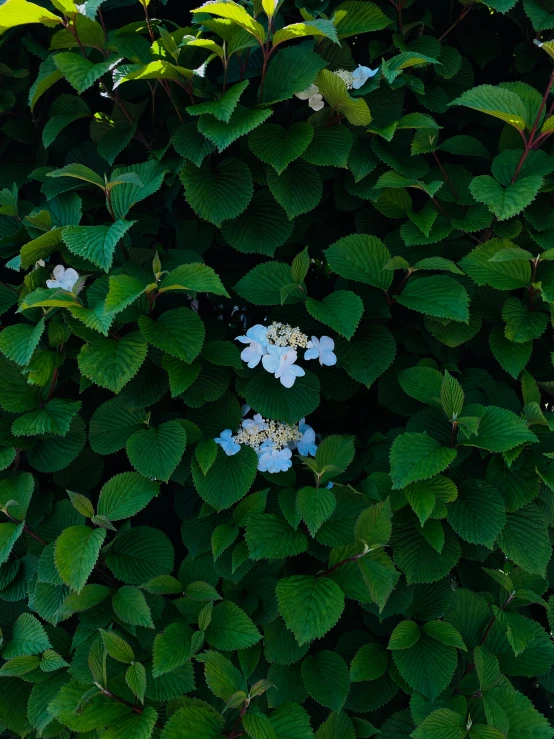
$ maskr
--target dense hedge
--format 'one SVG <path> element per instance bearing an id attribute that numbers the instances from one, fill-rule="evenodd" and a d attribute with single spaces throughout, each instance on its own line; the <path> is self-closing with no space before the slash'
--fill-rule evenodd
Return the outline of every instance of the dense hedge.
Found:
<path id="1" fill-rule="evenodd" d="M 180 0 L 7 1 L 0 5 L 0 314 L 0 732 L 2 736 L 162 739 L 365 739 L 548 739 L 554 737 L 554 610 L 551 538 L 554 518 L 552 315 L 554 300 L 554 95 L 553 0 L 253 0 L 214 0 L 190 12 Z"/>

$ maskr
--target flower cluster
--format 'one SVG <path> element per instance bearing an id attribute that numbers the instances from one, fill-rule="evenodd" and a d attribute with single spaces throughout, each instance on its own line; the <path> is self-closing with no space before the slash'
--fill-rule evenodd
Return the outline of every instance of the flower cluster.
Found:
<path id="1" fill-rule="evenodd" d="M 305 348 L 304 360 L 318 359 L 322 366 L 331 366 L 336 364 L 337 359 L 334 353 L 334 340 L 324 335 L 320 338 L 313 336 L 309 340 L 307 335 L 302 333 L 299 328 L 278 322 L 274 322 L 268 327 L 258 324 L 248 329 L 245 335 L 236 337 L 236 340 L 248 345 L 241 353 L 242 360 L 246 362 L 249 368 L 255 368 L 261 361 L 263 368 L 277 377 L 285 388 L 292 388 L 297 377 L 305 376 L 305 370 L 295 364 L 298 356 L 297 348 Z"/>
<path id="2" fill-rule="evenodd" d="M 345 84 L 347 90 L 354 89 L 360 89 L 365 84 L 367 80 L 375 76 L 378 71 L 378 67 L 374 70 L 366 66 L 358 65 L 358 67 L 352 72 L 342 68 L 335 70 L 334 74 L 340 78 Z M 302 100 L 308 100 L 308 104 L 311 109 L 318 111 L 324 107 L 325 103 L 317 85 L 313 84 L 308 88 L 302 92 L 296 93 L 296 97 Z"/>
<path id="3" fill-rule="evenodd" d="M 232 456 L 240 451 L 242 445 L 250 446 L 258 455 L 258 470 L 262 472 L 275 473 L 287 471 L 292 465 L 292 452 L 296 450 L 302 456 L 315 456 L 317 449 L 314 430 L 303 419 L 296 425 L 291 425 L 278 421 L 264 419 L 259 413 L 252 418 L 243 420 L 241 427 L 235 435 L 228 429 L 224 430 L 215 441 L 228 456 Z"/>

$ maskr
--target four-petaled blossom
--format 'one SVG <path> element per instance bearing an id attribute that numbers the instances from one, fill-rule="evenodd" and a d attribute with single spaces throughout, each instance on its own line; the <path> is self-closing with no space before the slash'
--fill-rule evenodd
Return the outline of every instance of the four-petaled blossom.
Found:
<path id="1" fill-rule="evenodd" d="M 268 425 L 267 423 L 260 414 L 255 414 L 253 419 L 247 419 L 242 422 L 242 426 L 248 433 L 253 434 L 257 433 L 260 431 L 268 429 Z"/>
<path id="2" fill-rule="evenodd" d="M 236 340 L 249 345 L 241 353 L 241 359 L 246 362 L 249 368 L 255 368 L 266 353 L 267 339 L 267 328 L 260 324 L 258 324 L 248 329 L 245 336 L 237 336 Z"/>
<path id="3" fill-rule="evenodd" d="M 319 88 L 314 83 L 304 91 L 295 94 L 296 97 L 302 100 L 308 100 L 308 104 L 311 109 L 318 111 L 322 109 L 325 105 L 322 94 L 319 92 Z"/>
<path id="4" fill-rule="evenodd" d="M 79 274 L 72 268 L 65 269 L 63 265 L 57 265 L 53 270 L 53 279 L 46 280 L 46 284 L 48 288 L 61 288 L 70 292 L 79 279 Z"/>
<path id="5" fill-rule="evenodd" d="M 280 450 L 274 449 L 264 449 L 259 457 L 258 470 L 262 472 L 276 473 L 288 470 L 292 465 L 291 457 L 292 453 L 288 447 Z"/>
<path id="6" fill-rule="evenodd" d="M 315 456 L 318 447 L 315 442 L 315 433 L 311 426 L 305 423 L 305 419 L 304 418 L 299 421 L 299 430 L 302 435 L 302 439 L 297 442 L 297 449 L 300 455 L 305 457 L 310 456 Z"/>
<path id="7" fill-rule="evenodd" d="M 227 429 L 221 432 L 220 437 L 214 439 L 215 443 L 220 445 L 222 449 L 227 456 L 232 456 L 239 452 L 241 448 L 240 445 L 233 440 L 233 434 L 231 429 Z"/>
<path id="8" fill-rule="evenodd" d="M 319 339 L 313 335 L 310 342 L 308 342 L 308 348 L 304 355 L 304 359 L 318 359 L 321 366 L 332 366 L 336 364 L 337 358 L 333 351 L 335 346 L 333 339 L 327 336 L 323 336 Z"/>
<path id="9" fill-rule="evenodd" d="M 270 344 L 267 348 L 267 354 L 262 357 L 262 363 L 266 371 L 273 373 L 276 378 L 280 379 L 281 384 L 286 388 L 290 388 L 294 385 L 296 378 L 306 375 L 304 369 L 294 364 L 297 358 L 297 352 L 289 347 L 281 347 Z"/>
<path id="10" fill-rule="evenodd" d="M 352 85 L 353 89 L 358 89 L 362 87 L 367 80 L 375 76 L 379 70 L 379 67 L 374 70 L 366 66 L 358 65 L 357 69 L 352 73 L 353 80 Z"/>

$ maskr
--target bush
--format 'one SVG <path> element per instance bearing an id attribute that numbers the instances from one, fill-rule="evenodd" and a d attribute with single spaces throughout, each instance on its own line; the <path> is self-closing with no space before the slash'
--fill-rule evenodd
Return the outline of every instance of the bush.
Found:
<path id="1" fill-rule="evenodd" d="M 0 290 L 0 627 L 0 735 L 5 736 L 159 739 L 365 739 L 547 739 L 554 736 L 554 616 L 552 552 L 554 429 L 551 306 L 554 301 L 554 157 L 551 153 L 554 3 L 550 0 L 378 0 L 254 0 L 254 4 L 216 0 L 192 11 L 165 0 L 7 1 L 1 5 L 0 251 L 5 262 Z"/>

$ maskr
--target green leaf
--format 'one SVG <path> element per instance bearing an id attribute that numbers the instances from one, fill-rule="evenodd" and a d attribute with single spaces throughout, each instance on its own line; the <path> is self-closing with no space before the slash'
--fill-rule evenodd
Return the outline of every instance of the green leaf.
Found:
<path id="1" fill-rule="evenodd" d="M 340 711 L 346 700 L 350 685 L 350 678 L 347 664 L 338 654 L 326 650 L 308 656 L 303 660 L 301 669 L 303 681 L 309 695 L 319 704 L 332 710 Z"/>
<path id="2" fill-rule="evenodd" d="M 347 343 L 341 340 L 336 342 L 336 350 L 339 366 L 344 368 L 353 379 L 364 384 L 369 387 L 389 368 L 395 358 L 397 349 L 395 341 L 388 328 L 375 324 L 364 328 L 362 333 L 359 333 L 354 341 Z"/>
<path id="3" fill-rule="evenodd" d="M 323 69 L 318 75 L 316 79 L 316 84 L 329 106 L 340 113 L 354 126 L 368 126 L 372 119 L 370 111 L 367 104 L 363 98 L 354 98 L 350 96 L 343 80 L 333 72 Z M 325 129 L 316 129 L 316 135 L 318 131 Z"/>
<path id="4" fill-rule="evenodd" d="M 205 677 L 207 685 L 214 695 L 226 701 L 236 692 L 245 688 L 245 679 L 231 661 L 218 652 L 212 650 L 208 650 L 195 658 L 205 664 Z"/>
<path id="5" fill-rule="evenodd" d="M 191 629 L 187 624 L 179 622 L 170 624 L 160 633 L 155 636 L 153 650 L 153 666 L 152 671 L 153 677 L 158 677 L 164 674 L 171 672 L 186 663 L 190 657 L 190 641 L 193 633 Z"/>
<path id="6" fill-rule="evenodd" d="M 316 319 L 330 327 L 349 340 L 352 338 L 359 324 L 364 308 L 362 300 L 354 292 L 343 290 L 338 290 L 329 295 L 321 301 L 308 297 L 306 304 L 307 311 Z"/>
<path id="7" fill-rule="evenodd" d="M 299 645 L 301 645 L 323 636 L 338 622 L 344 607 L 344 595 L 336 583 L 325 577 L 315 577 L 296 575 L 279 580 L 276 590 L 280 613 L 283 617 L 288 628 L 293 632 Z"/>
<path id="8" fill-rule="evenodd" d="M 90 116 L 90 111 L 85 101 L 78 97 L 70 95 L 60 95 L 54 102 L 50 108 L 49 113 L 51 117 L 43 128 L 42 137 L 43 144 L 45 148 L 51 145 L 62 130 L 76 120 Z"/>
<path id="9" fill-rule="evenodd" d="M 525 421 L 517 416 L 512 411 L 492 406 L 485 408 L 481 416 L 477 435 L 465 440 L 461 443 L 468 446 L 473 446 L 493 452 L 504 452 L 515 448 L 522 444 L 531 443 L 538 441 L 537 437 L 528 429 Z"/>
<path id="10" fill-rule="evenodd" d="M 223 122 L 228 122 L 232 115 L 244 90 L 248 87 L 249 81 L 245 80 L 229 88 L 216 101 L 204 102 L 187 107 L 187 111 L 190 115 L 197 116 L 205 114 L 209 114 Z M 187 158 L 184 154 L 180 154 Z"/>
<path id="11" fill-rule="evenodd" d="M 105 739 L 124 739 L 132 735 L 136 739 L 150 739 L 158 718 L 158 714 L 156 710 L 149 706 L 145 706 L 140 714 L 134 713 L 119 718 L 110 725 L 103 733 Z"/>
<path id="12" fill-rule="evenodd" d="M 272 39 L 274 47 L 283 42 L 289 40 L 311 36 L 318 37 L 325 37 L 338 44 L 338 39 L 335 27 L 331 21 L 321 19 L 316 20 L 310 20 L 303 23 L 294 23 L 286 26 L 276 31 Z M 273 0 L 266 0 L 270 5 Z"/>
<path id="13" fill-rule="evenodd" d="M 158 293 L 176 290 L 184 290 L 192 292 L 208 292 L 229 297 L 219 277 L 211 267 L 203 264 L 184 264 L 177 267 L 164 277 L 159 286 Z"/>
<path id="14" fill-rule="evenodd" d="M 172 356 L 188 363 L 192 362 L 199 354 L 204 342 L 205 331 L 203 322 L 194 310 L 187 308 L 177 308 L 163 313 L 158 320 L 154 322 L 149 316 L 141 316 L 138 322 L 141 333 L 145 340 L 154 346 Z"/>
<path id="15" fill-rule="evenodd" d="M 325 521 L 329 519 L 333 513 L 336 507 L 336 500 L 335 496 L 331 491 L 324 488 L 304 487 L 297 492 L 296 505 L 297 509 L 309 530 L 311 536 L 314 537 Z"/>
<path id="16" fill-rule="evenodd" d="M 185 196 L 188 203 L 198 216 L 219 227 L 223 221 L 237 217 L 245 210 L 252 198 L 253 192 L 252 177 L 246 164 L 237 158 L 227 158 L 218 163 L 213 169 L 206 165 L 198 167 L 191 163 L 186 162 L 180 172 L 180 178 L 185 190 Z"/>
<path id="17" fill-rule="evenodd" d="M 226 651 L 246 648 L 254 645 L 260 640 L 261 636 L 250 618 L 245 614 L 243 610 L 230 601 L 223 601 L 214 607 L 211 621 L 205 632 L 206 640 L 213 648 Z"/>
<path id="18" fill-rule="evenodd" d="M 116 521 L 131 517 L 146 507 L 151 500 L 159 493 L 159 484 L 143 477 L 135 472 L 124 472 L 116 475 L 106 482 L 100 492 L 97 508 L 97 514 L 105 517 L 111 521 Z"/>
<path id="19" fill-rule="evenodd" d="M 464 392 L 458 380 L 447 371 L 445 371 L 441 387 L 441 393 L 440 395 L 442 407 L 448 419 L 456 419 L 462 411 L 464 403 Z"/>
<path id="20" fill-rule="evenodd" d="M 177 467 L 185 450 L 187 439 L 186 432 L 179 421 L 175 420 L 162 424 L 158 428 L 153 427 L 135 432 L 128 440 L 126 444 L 126 451 L 132 466 L 146 478 L 160 480 L 167 482 Z"/>
<path id="21" fill-rule="evenodd" d="M 121 663 L 130 664 L 134 661 L 135 657 L 134 652 L 132 648 L 127 641 L 116 632 L 110 631 L 100 630 L 104 646 L 109 656 Z"/>
<path id="22" fill-rule="evenodd" d="M 62 18 L 46 9 L 36 4 L 22 0 L 10 0 L 0 7 L 0 34 L 11 28 L 16 26 L 36 23 L 51 27 L 55 27 L 57 24 L 62 22 Z"/>
<path id="23" fill-rule="evenodd" d="M 112 55 L 100 62 L 95 64 L 83 57 L 79 53 L 67 52 L 55 54 L 54 59 L 55 65 L 71 86 L 80 94 L 84 92 L 89 88 L 101 77 L 112 70 L 122 59 L 116 55 Z"/>
<path id="24" fill-rule="evenodd" d="M 506 524 L 506 514 L 504 500 L 496 488 L 481 480 L 464 480 L 459 487 L 458 499 L 448 505 L 448 522 L 461 538 L 471 543 L 484 545 L 492 549 L 498 535 Z"/>
<path id="25" fill-rule="evenodd" d="M 342 277 L 365 283 L 385 290 L 389 288 L 393 277 L 392 273 L 383 270 L 391 255 L 382 242 L 375 237 L 364 235 L 353 235 L 342 238 L 327 249 L 325 253 L 330 268 Z"/>
<path id="26" fill-rule="evenodd" d="M 409 620 L 407 621 L 401 621 L 394 629 L 389 640 L 388 649 L 392 651 L 398 650 L 402 650 L 410 648 L 419 640 L 421 633 L 419 627 L 414 621 Z"/>
<path id="27" fill-rule="evenodd" d="M 34 352 L 37 347 L 43 333 L 45 325 L 44 318 L 41 318 L 36 325 L 22 324 L 5 327 L 0 334 L 0 351 L 10 360 L 21 366 L 28 365 Z"/>
<path id="28" fill-rule="evenodd" d="M 516 93 L 501 87 L 496 87 L 486 84 L 467 90 L 448 105 L 463 105 L 495 117 L 513 126 L 520 131 L 524 131 L 526 126 L 525 122 L 526 114 L 525 108 L 521 99 Z"/>
<path id="29" fill-rule="evenodd" d="M 243 253 L 259 253 L 272 257 L 276 249 L 284 244 L 290 237 L 293 231 L 293 224 L 288 220 L 286 212 L 275 200 L 269 191 L 265 189 L 256 192 L 246 210 L 238 218 L 226 221 L 222 228 L 222 233 L 228 243 L 234 248 Z"/>
<path id="30" fill-rule="evenodd" d="M 533 346 L 531 341 L 516 344 L 505 337 L 504 333 L 500 327 L 494 327 L 489 336 L 489 344 L 492 352 L 495 358 L 503 369 L 515 379 L 517 379 L 527 364 L 531 356 Z"/>
<path id="31" fill-rule="evenodd" d="M 292 272 L 289 265 L 279 262 L 272 261 L 259 264 L 251 270 L 235 285 L 235 291 L 246 300 L 257 305 L 281 305 L 281 289 L 293 283 Z M 285 302 L 297 302 L 303 298 L 290 295 Z M 300 291 L 296 291 L 301 295 Z"/>
<path id="32" fill-rule="evenodd" d="M 421 722 L 416 730 L 411 736 L 415 739 L 463 739 L 466 735 L 466 723 L 463 717 L 458 713 L 448 708 L 441 708 L 432 712 Z"/>
<path id="33" fill-rule="evenodd" d="M 506 556 L 528 572 L 544 576 L 545 570 L 551 556 L 551 550 L 545 521 L 537 507 L 530 504 L 512 513 L 507 513 L 507 522 L 498 539 L 498 544 Z"/>
<path id="34" fill-rule="evenodd" d="M 37 618 L 27 613 L 23 613 L 17 619 L 13 627 L 11 639 L 7 643 L 3 651 L 3 659 L 11 659 L 18 656 L 39 654 L 52 646 L 44 628 Z"/>
<path id="35" fill-rule="evenodd" d="M 390 20 L 375 3 L 358 0 L 347 0 L 336 7 L 334 18 L 340 40 L 341 39 L 367 32 L 382 30 L 391 24 Z"/>
<path id="36" fill-rule="evenodd" d="M 220 448 L 216 459 L 205 476 L 195 458 L 191 463 L 193 479 L 198 493 L 203 500 L 217 510 L 223 510 L 229 508 L 246 495 L 253 483 L 256 475 L 258 459 L 252 448 L 243 445 L 240 452 L 232 456 L 227 456 Z"/>
<path id="37" fill-rule="evenodd" d="M 455 648 L 446 645 L 430 637 L 425 633 L 421 633 L 420 637 L 414 645 L 406 649 L 397 650 L 393 652 L 393 659 L 401 675 L 412 688 L 423 695 L 432 702 L 449 684 L 457 665 L 457 653 Z"/>
<path id="38" fill-rule="evenodd" d="M 261 44 L 265 39 L 265 32 L 263 27 L 259 22 L 255 21 L 245 8 L 232 0 L 216 1 L 218 0 L 212 0 L 197 8 L 190 11 L 193 13 L 207 13 L 227 19 L 238 25 L 256 38 Z"/>
<path id="39" fill-rule="evenodd" d="M 189 123 L 180 125 L 173 134 L 172 139 L 172 144 L 178 154 L 198 167 L 200 167 L 205 157 L 215 150 L 215 146 L 198 132 L 196 123 Z M 199 105 L 209 105 L 207 102 Z"/>
<path id="40" fill-rule="evenodd" d="M 540 311 L 529 310 L 516 298 L 510 298 L 505 303 L 502 310 L 502 317 L 506 324 L 504 332 L 507 339 L 518 344 L 525 344 L 541 336 L 547 328 L 548 322 L 548 318 L 547 314 Z"/>
<path id="41" fill-rule="evenodd" d="M 302 92 L 313 84 L 318 74 L 326 65 L 325 60 L 308 48 L 301 46 L 296 46 L 279 50 L 273 57 L 268 66 L 263 87 L 259 89 L 260 102 L 267 106 L 287 99 L 296 93 Z"/>
<path id="42" fill-rule="evenodd" d="M 386 649 L 381 645 L 377 643 L 369 643 L 360 647 L 352 660 L 350 667 L 350 680 L 353 682 L 359 682 L 375 680 L 383 676 L 387 669 L 388 665 L 388 657 Z"/>
<path id="43" fill-rule="evenodd" d="M 199 739 L 219 739 L 224 723 L 224 718 L 210 705 L 199 700 L 194 704 L 186 705 L 178 709 L 170 718 L 165 725 L 161 735 L 161 739 L 179 739 L 185 736 L 193 736 Z"/>
<path id="44" fill-rule="evenodd" d="M 460 267 L 479 285 L 489 285 L 499 290 L 508 290 L 527 286 L 531 281 L 531 268 L 529 262 L 519 260 L 503 262 L 492 261 L 496 254 L 508 248 L 512 248 L 516 245 L 507 239 L 493 239 L 483 244 L 478 246 L 460 261 Z"/>
<path id="45" fill-rule="evenodd" d="M 65 436 L 68 432 L 73 419 L 81 407 L 81 402 L 54 398 L 46 404 L 43 408 L 28 412 L 16 419 L 12 425 L 12 433 L 16 436 L 30 436 L 46 434 Z"/>
<path id="46" fill-rule="evenodd" d="M 397 437 L 393 443 L 390 454 L 391 474 L 394 489 L 402 488 L 413 482 L 429 479 L 446 469 L 456 457 L 457 453 L 455 449 L 444 447 L 432 437 L 422 433 L 404 433 Z"/>
<path id="47" fill-rule="evenodd" d="M 62 237 L 69 250 L 74 254 L 83 257 L 107 272 L 111 269 L 116 245 L 135 222 L 119 220 L 109 226 L 69 226 L 63 229 Z"/>
<path id="48" fill-rule="evenodd" d="M 290 163 L 302 155 L 312 140 L 314 133 L 314 128 L 307 123 L 295 123 L 287 129 L 277 124 L 265 124 L 259 127 L 248 136 L 248 144 L 250 149 L 259 159 L 272 167 L 279 176 Z"/>
<path id="49" fill-rule="evenodd" d="M 64 583 L 77 593 L 82 590 L 97 561 L 106 533 L 106 529 L 92 529 L 83 525 L 67 527 L 56 540 L 55 549 L 55 561 L 56 567 Z"/>
<path id="50" fill-rule="evenodd" d="M 308 549 L 308 539 L 304 533 L 293 528 L 284 520 L 275 514 L 253 513 L 248 516 L 246 527 L 245 540 L 248 546 L 249 557 L 253 560 L 268 559 L 282 559 L 285 552 L 290 556 L 303 553 Z"/>
<path id="51" fill-rule="evenodd" d="M 398 381 L 405 393 L 419 401 L 437 407 L 441 405 L 441 392 L 444 379 L 440 372 L 434 368 L 423 365 L 418 365 L 401 371 L 397 373 Z"/>
<path id="52" fill-rule="evenodd" d="M 135 662 L 134 664 L 130 665 L 125 674 L 125 682 L 131 691 L 139 700 L 142 704 L 144 702 L 144 698 L 147 686 L 147 677 L 145 667 L 139 662 Z"/>
<path id="53" fill-rule="evenodd" d="M 472 180 L 470 187 L 471 194 L 479 202 L 484 203 L 499 221 L 506 220 L 518 214 L 535 199 L 543 183 L 543 177 L 536 175 L 532 175 L 518 179 L 517 181 L 504 187 L 496 180 L 488 175 L 480 175 Z"/>
<path id="54" fill-rule="evenodd" d="M 340 126 L 332 127 L 319 127 L 314 129 L 314 136 L 310 144 L 304 152 L 303 157 L 308 162 L 313 165 L 338 167 L 346 169 L 348 165 L 349 156 L 353 143 L 352 135 L 347 127 Z"/>
<path id="55" fill-rule="evenodd" d="M 144 411 L 140 409 L 136 410 L 130 409 L 125 401 L 119 398 L 114 398 L 99 406 L 95 411 L 90 421 L 89 428 L 89 442 L 92 449 L 100 454 L 105 455 L 113 453 L 123 448 L 128 438 L 135 432 L 143 428 L 145 417 Z"/>
<path id="56" fill-rule="evenodd" d="M 147 345 L 138 332 L 133 332 L 120 339 L 101 338 L 83 346 L 78 356 L 78 364 L 82 374 L 96 384 L 117 393 L 135 376 L 143 363 L 147 353 Z"/>
<path id="57" fill-rule="evenodd" d="M 323 193 L 323 186 L 320 173 L 317 168 L 302 160 L 297 159 L 292 161 L 282 173 L 279 174 L 269 169 L 266 174 L 268 187 L 276 200 L 285 210 L 290 221 L 300 214 L 311 212 L 319 203 Z"/>
<path id="58" fill-rule="evenodd" d="M 391 536 L 392 530 L 392 513 L 389 498 L 386 501 L 370 506 L 361 513 L 357 520 L 355 528 L 355 537 L 365 543 L 370 551 L 380 547 L 386 546 Z"/>
<path id="59" fill-rule="evenodd" d="M 259 372 L 247 383 L 245 390 L 245 397 L 248 404 L 262 414 L 264 418 L 279 420 L 289 424 L 295 424 L 302 418 L 314 411 L 320 402 L 320 388 L 318 378 L 311 372 L 307 370 L 305 376 L 298 378 L 292 388 L 284 388 L 273 376 L 266 372 Z"/>
<path id="60" fill-rule="evenodd" d="M 416 311 L 439 318 L 446 318 L 456 321 L 468 323 L 469 319 L 469 298 L 465 289 L 461 284 L 452 278 L 440 275 L 429 277 L 421 277 L 410 280 L 396 300 L 399 304 Z"/>
<path id="61" fill-rule="evenodd" d="M 137 588 L 130 585 L 126 585 L 119 588 L 112 598 L 112 606 L 117 617 L 127 624 L 149 628 L 154 628 L 150 608 L 143 593 Z"/>
<path id="62" fill-rule="evenodd" d="M 200 133 L 214 144 L 219 152 L 224 150 L 240 137 L 249 133 L 266 121 L 268 117 L 272 114 L 272 110 L 252 110 L 238 104 L 228 121 L 221 121 L 212 115 L 207 114 L 200 116 L 198 124 L 198 129 Z"/>

